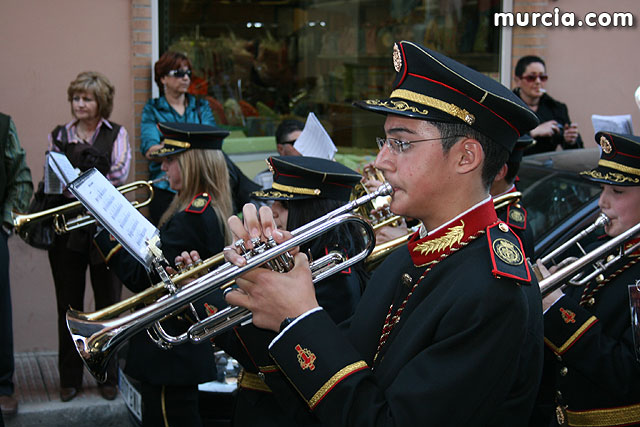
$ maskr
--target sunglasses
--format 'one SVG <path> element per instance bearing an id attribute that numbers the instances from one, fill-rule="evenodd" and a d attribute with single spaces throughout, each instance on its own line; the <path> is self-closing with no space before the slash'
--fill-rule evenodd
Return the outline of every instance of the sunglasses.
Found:
<path id="1" fill-rule="evenodd" d="M 541 75 L 527 75 L 520 77 L 523 79 L 530 83 L 531 83 L 535 82 L 537 78 L 539 78 L 541 82 L 546 82 L 548 79 L 548 75 L 544 74 L 539 74 Z"/>
<path id="2" fill-rule="evenodd" d="M 192 72 L 190 71 L 192 70 L 171 70 L 166 74 L 169 76 L 173 77 L 182 78 L 186 76 L 191 77 Z"/>

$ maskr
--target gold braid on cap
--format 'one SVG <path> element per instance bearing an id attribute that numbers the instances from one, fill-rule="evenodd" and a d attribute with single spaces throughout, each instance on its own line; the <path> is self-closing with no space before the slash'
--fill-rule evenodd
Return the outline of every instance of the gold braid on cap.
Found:
<path id="1" fill-rule="evenodd" d="M 170 139 L 165 138 L 164 141 L 165 144 L 169 144 L 182 148 L 190 148 L 191 144 L 190 143 L 176 140 Z"/>
<path id="2" fill-rule="evenodd" d="M 455 105 L 435 98 L 404 89 L 396 89 L 391 94 L 390 98 L 401 98 L 437 109 L 462 120 L 469 125 L 472 125 L 475 121 L 475 116 L 466 110 Z"/>
<path id="3" fill-rule="evenodd" d="M 596 170 L 591 170 L 589 171 L 584 171 L 580 172 L 580 175 L 584 175 L 589 176 L 595 179 L 599 179 L 619 183 L 623 183 L 627 181 L 637 184 L 640 183 L 640 179 L 626 176 L 622 174 L 616 173 L 610 173 L 608 172 L 604 174 Z"/>
<path id="4" fill-rule="evenodd" d="M 278 190 L 296 194 L 309 195 L 318 196 L 322 193 L 320 189 L 314 189 L 301 187 L 297 187 L 279 184 L 274 182 L 271 187 Z"/>
<path id="5" fill-rule="evenodd" d="M 600 159 L 598 163 L 601 166 L 620 171 L 626 173 L 640 176 L 640 169 L 631 167 L 614 162 L 608 160 Z"/>

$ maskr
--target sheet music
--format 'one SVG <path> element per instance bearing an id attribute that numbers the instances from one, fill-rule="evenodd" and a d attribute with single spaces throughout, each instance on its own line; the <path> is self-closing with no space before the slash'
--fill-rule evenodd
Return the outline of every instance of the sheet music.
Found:
<path id="1" fill-rule="evenodd" d="M 125 249 L 148 269 L 150 269 L 153 256 L 147 245 L 148 241 L 159 235 L 159 230 L 143 216 L 97 169 L 93 168 L 68 185 L 68 188 L 72 193 L 98 221 L 102 225 L 112 234 Z"/>
<path id="2" fill-rule="evenodd" d="M 632 134 L 632 119 L 630 114 L 624 115 L 599 115 L 593 114 L 591 117 L 594 130 L 594 134 L 601 131 L 618 133 L 623 134 Z"/>
<path id="3" fill-rule="evenodd" d="M 317 157 L 332 160 L 337 150 L 332 140 L 314 113 L 309 113 L 303 130 L 294 144 L 294 148 L 300 152 L 304 156 Z"/>
<path id="4" fill-rule="evenodd" d="M 44 180 L 45 182 L 45 194 L 61 194 L 67 185 L 79 176 L 79 170 L 74 168 L 66 156 L 62 153 L 50 151 L 46 155 Z"/>

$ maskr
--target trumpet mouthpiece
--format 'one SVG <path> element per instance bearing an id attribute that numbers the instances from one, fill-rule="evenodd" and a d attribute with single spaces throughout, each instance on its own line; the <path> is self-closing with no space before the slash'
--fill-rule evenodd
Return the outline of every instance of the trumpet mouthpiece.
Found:
<path id="1" fill-rule="evenodd" d="M 598 216 L 596 220 L 594 225 L 597 227 L 601 227 L 606 226 L 610 223 L 610 219 L 609 218 L 605 213 L 601 212 Z"/>
<path id="2" fill-rule="evenodd" d="M 377 196 L 387 196 L 392 194 L 393 190 L 391 186 L 388 182 L 385 182 L 385 183 L 378 187 L 374 194 Z"/>

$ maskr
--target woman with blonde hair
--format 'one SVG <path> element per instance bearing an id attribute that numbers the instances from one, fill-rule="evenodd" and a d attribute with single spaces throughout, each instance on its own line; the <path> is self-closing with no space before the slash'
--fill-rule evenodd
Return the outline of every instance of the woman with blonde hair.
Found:
<path id="1" fill-rule="evenodd" d="M 155 155 L 162 160 L 162 169 L 167 175 L 171 187 L 177 194 L 160 220 L 160 236 L 161 248 L 166 259 L 171 261 L 186 248 L 195 248 L 207 258 L 221 252 L 232 239 L 225 219 L 232 213 L 228 171 L 221 149 L 222 141 L 229 133 L 212 126 L 181 123 L 160 123 L 159 128 L 164 138 L 163 145 Z M 142 426 L 172 425 L 170 426 L 202 426 L 198 405 L 198 384 L 214 380 L 217 375 L 213 350 L 210 344 L 183 344 L 164 351 L 152 342 L 145 332 L 131 338 L 124 373 L 140 383 L 142 398 Z M 159 281 L 158 277 L 150 278 L 146 269 L 110 239 L 106 231 L 96 236 L 96 243 L 105 256 L 108 265 L 132 292 L 140 292 Z M 206 317 L 209 310 L 226 305 L 221 295 L 205 296 L 193 305 L 200 318 Z M 189 325 L 189 313 L 163 322 L 164 328 L 171 334 L 184 332 Z"/>
<path id="2" fill-rule="evenodd" d="M 113 107 L 114 87 L 105 76 L 97 72 L 90 71 L 80 73 L 70 84 L 67 90 L 73 120 L 54 129 L 49 136 L 48 151 L 63 152 L 73 166 L 83 171 L 95 167 L 108 178 L 113 185 L 117 186 L 125 183 L 129 172 L 131 155 L 128 133 L 124 127 L 109 120 Z M 58 320 L 60 390 L 61 401 L 68 401 L 76 396 L 82 385 L 83 365 L 66 327 L 65 315 L 68 307 L 83 311 L 86 271 L 88 266 L 97 310 L 121 300 L 121 284 L 113 273 L 109 271 L 92 242 L 92 237 L 95 233 L 95 226 L 90 226 L 61 235 L 56 235 L 48 254 L 56 292 Z M 117 371 L 114 363 L 109 368 L 106 384 L 100 384 L 100 392 L 104 398 L 111 400 L 116 397 Z M 70 202 L 72 195 L 65 191 L 59 198 L 59 204 Z"/>

